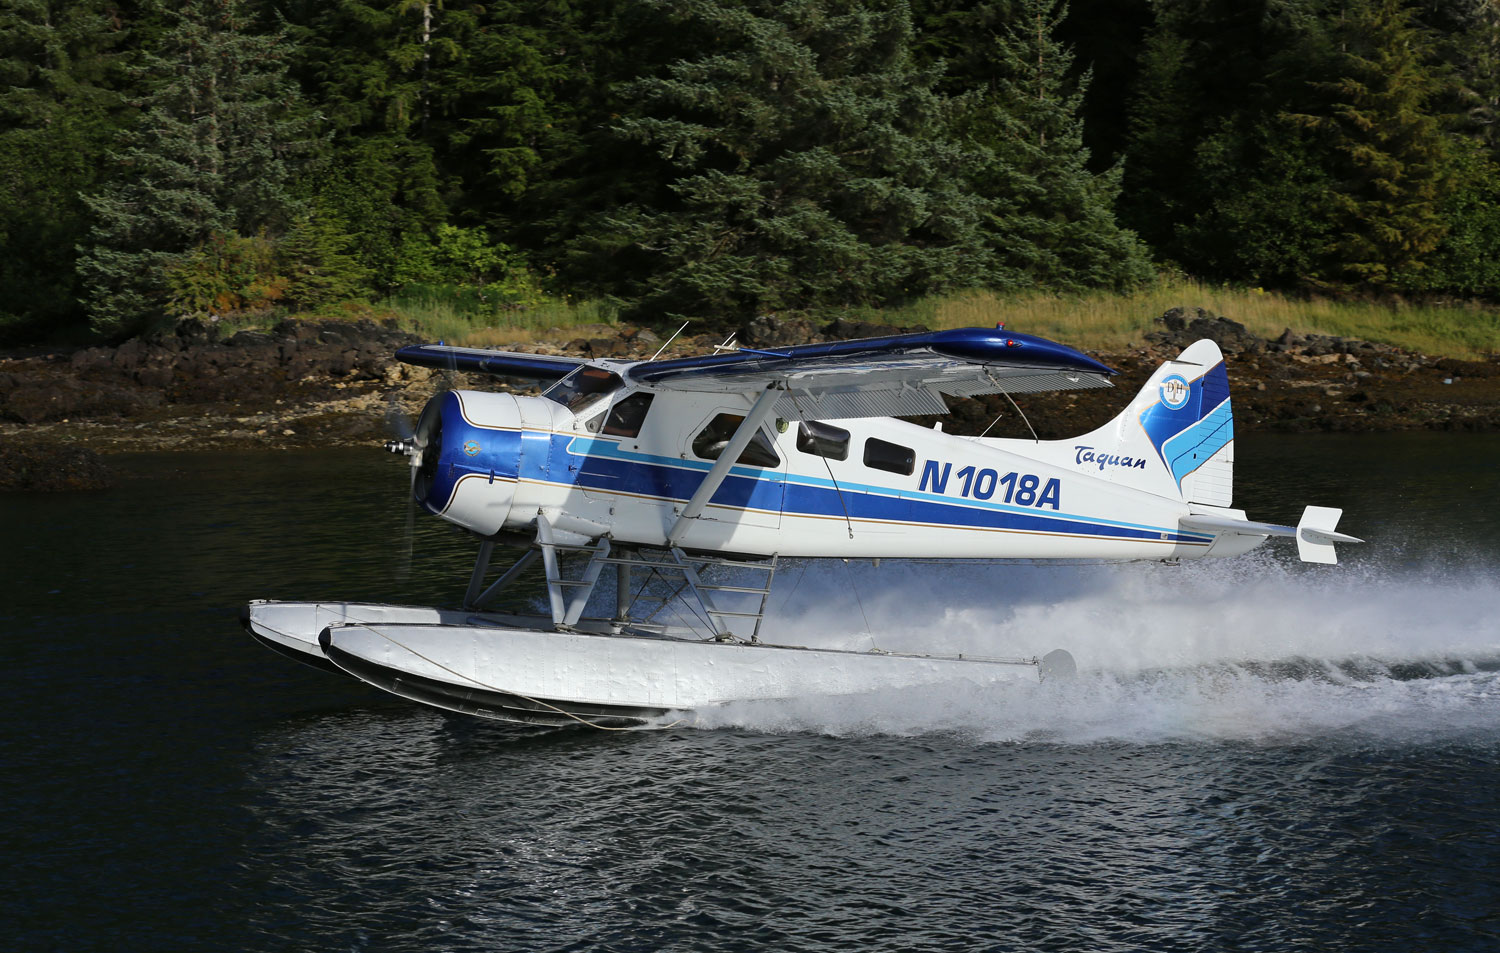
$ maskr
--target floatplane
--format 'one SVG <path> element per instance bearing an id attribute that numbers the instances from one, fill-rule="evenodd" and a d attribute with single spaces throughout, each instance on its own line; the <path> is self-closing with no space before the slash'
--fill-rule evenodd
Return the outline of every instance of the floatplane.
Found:
<path id="1" fill-rule="evenodd" d="M 396 357 L 414 365 L 540 382 L 540 395 L 450 389 L 429 399 L 411 435 L 386 446 L 407 460 L 414 503 L 472 535 L 479 549 L 465 594 L 455 608 L 333 602 L 252 601 L 242 615 L 248 631 L 270 648 L 417 702 L 492 719 L 536 724 L 653 725 L 728 702 L 856 692 L 957 680 L 984 683 L 1070 672 L 1074 661 L 1062 648 L 1039 658 L 1005 658 L 826 649 L 782 644 L 761 626 L 777 567 L 785 559 L 1181 560 L 1241 555 L 1273 537 L 1293 537 L 1302 560 L 1333 564 L 1336 544 L 1360 541 L 1336 531 L 1339 509 L 1307 505 L 1297 527 L 1252 521 L 1232 506 L 1233 422 L 1225 361 L 1216 343 L 1202 339 L 1159 367 L 1120 415 L 1091 433 L 1065 440 L 957 436 L 892 418 L 946 413 L 946 398 L 1109 387 L 1113 369 L 1065 345 L 1000 328 L 960 329 L 772 349 L 724 348 L 698 357 L 637 361 L 595 360 L 438 345 L 403 347 Z M 545 580 L 545 616 L 496 611 L 494 601 L 539 559 Z M 524 546 L 519 560 L 490 580 L 495 547 Z M 688 605 L 688 625 L 657 621 L 665 603 Z"/>

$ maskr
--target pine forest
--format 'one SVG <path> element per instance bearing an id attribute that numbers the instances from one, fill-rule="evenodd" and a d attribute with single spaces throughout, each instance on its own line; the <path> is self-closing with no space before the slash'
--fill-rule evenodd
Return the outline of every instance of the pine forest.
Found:
<path id="1" fill-rule="evenodd" d="M 732 328 L 762 313 L 831 317 L 940 295 L 1126 292 L 1173 274 L 1221 286 L 1335 300 L 1500 302 L 1500 5 L 1494 0 L 522 0 L 0 0 L 0 343 L 124 340 L 183 320 L 271 320 L 293 314 L 377 313 L 383 303 L 425 296 L 452 302 L 476 321 L 501 325 L 549 302 L 647 324 Z"/>

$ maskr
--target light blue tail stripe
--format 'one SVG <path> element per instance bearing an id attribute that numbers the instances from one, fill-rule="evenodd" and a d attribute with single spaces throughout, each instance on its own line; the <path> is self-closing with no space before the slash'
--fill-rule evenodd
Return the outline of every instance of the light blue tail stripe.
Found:
<path id="1" fill-rule="evenodd" d="M 1233 419 L 1229 400 L 1225 399 L 1215 409 L 1195 423 L 1169 439 L 1162 446 L 1161 451 L 1180 489 L 1183 478 L 1203 465 L 1233 439 Z"/>

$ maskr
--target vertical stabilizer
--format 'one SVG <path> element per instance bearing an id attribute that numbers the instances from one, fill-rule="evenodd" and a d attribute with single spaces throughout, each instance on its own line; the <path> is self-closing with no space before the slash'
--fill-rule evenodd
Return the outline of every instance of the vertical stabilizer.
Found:
<path id="1" fill-rule="evenodd" d="M 1140 412 L 1139 423 L 1173 476 L 1185 501 L 1227 508 L 1232 503 L 1233 423 L 1226 366 L 1218 346 L 1210 340 L 1200 340 L 1184 351 L 1177 359 L 1164 365 L 1153 378 L 1157 393 L 1143 395 L 1153 401 Z"/>
<path id="2" fill-rule="evenodd" d="M 1222 354 L 1215 342 L 1205 339 L 1194 343 L 1173 360 L 1161 364 L 1127 407 L 1115 419 L 1089 434 L 1067 440 L 1050 442 L 1050 455 L 1066 459 L 1067 463 L 1102 479 L 1165 496 L 1214 507 L 1228 507 L 1232 505 L 1233 423 L 1227 374 Z"/>

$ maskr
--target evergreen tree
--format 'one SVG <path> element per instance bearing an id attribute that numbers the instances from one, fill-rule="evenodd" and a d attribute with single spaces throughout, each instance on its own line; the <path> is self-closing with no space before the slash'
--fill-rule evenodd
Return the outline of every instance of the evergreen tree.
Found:
<path id="1" fill-rule="evenodd" d="M 1320 133 L 1330 151 L 1333 186 L 1325 198 L 1335 235 L 1311 281 L 1334 290 L 1397 288 L 1397 275 L 1419 273 L 1447 230 L 1441 208 L 1453 185 L 1451 152 L 1437 118 L 1427 109 L 1438 89 L 1438 80 L 1424 57 L 1429 47 L 1400 0 L 1350 0 L 1346 12 L 1333 23 L 1331 74 L 1338 78 L 1315 84 L 1326 99 L 1315 112 L 1293 114 L 1290 118 Z"/>
<path id="2" fill-rule="evenodd" d="M 1085 66 L 1092 79 L 1083 93 L 1080 115 L 1083 121 L 1084 144 L 1091 152 L 1090 167 L 1095 172 L 1105 171 L 1119 163 L 1125 152 L 1129 129 L 1129 104 L 1139 81 L 1139 65 L 1151 23 L 1155 0 L 1071 0 L 1067 16 L 1056 35 L 1074 51 L 1076 63 Z"/>
<path id="3" fill-rule="evenodd" d="M 616 129 L 621 117 L 639 114 L 642 103 L 630 83 L 640 77 L 661 75 L 688 50 L 711 47 L 716 41 L 706 21 L 674 18 L 671 29 L 663 29 L 664 13 L 660 7 L 629 0 L 576 0 L 568 5 L 548 4 L 549 15 L 538 34 L 538 48 L 547 51 L 546 81 L 527 85 L 545 106 L 524 125 L 513 123 L 518 114 L 507 116 L 502 128 L 525 143 L 534 159 L 524 191 L 503 205 L 508 244 L 531 251 L 540 271 L 555 274 L 558 283 L 582 294 L 617 295 L 634 284 L 650 269 L 644 250 L 633 249 L 601 225 L 611 212 L 630 205 L 659 209 L 676 201 L 670 187 L 679 171 L 645 143 L 622 140 Z"/>
<path id="4" fill-rule="evenodd" d="M 1197 144 L 1190 167 L 1203 188 L 1196 211 L 1178 224 L 1169 246 L 1198 276 L 1265 287 L 1299 289 L 1307 287 L 1309 276 L 1317 273 L 1334 238 L 1334 226 L 1327 211 L 1327 195 L 1336 186 L 1326 147 L 1313 134 L 1284 117 L 1248 115 L 1226 119 L 1220 128 Z"/>
<path id="5" fill-rule="evenodd" d="M 310 145 L 294 91 L 285 74 L 287 43 L 284 36 L 251 34 L 236 0 L 189 0 L 141 67 L 157 82 L 140 103 L 141 117 L 113 155 L 121 177 L 103 192 L 85 199 L 96 220 L 79 263 L 93 327 L 102 334 L 130 333 L 161 313 L 166 301 L 166 275 L 182 256 L 217 233 L 251 234 L 284 225 L 296 206 L 287 188 L 291 161 Z"/>
<path id="6" fill-rule="evenodd" d="M 451 209 L 464 209 L 477 176 L 470 170 L 456 170 L 453 156 L 462 153 L 466 122 L 462 106 L 466 87 L 475 80 L 470 49 L 487 22 L 487 7 L 422 0 L 349 0 L 335 4 L 306 0 L 289 5 L 288 21 L 299 52 L 293 71 L 322 116 L 329 144 L 324 160 L 304 181 L 300 196 L 305 201 L 319 200 L 327 214 L 349 224 L 359 257 L 379 290 L 393 291 L 402 268 L 401 250 L 448 221 Z"/>
<path id="7" fill-rule="evenodd" d="M 1452 185 L 1450 148 L 1435 105 L 1439 74 L 1428 57 L 1431 48 L 1399 0 L 1268 0 L 1264 4 L 1223 7 L 1220 0 L 1165 0 L 1145 58 L 1126 175 L 1128 221 L 1139 226 L 1160 252 L 1203 277 L 1334 291 L 1408 288 L 1444 234 L 1441 208 Z"/>
<path id="8" fill-rule="evenodd" d="M 1439 213 L 1446 230 L 1440 242 L 1416 272 L 1399 272 L 1395 277 L 1398 287 L 1415 291 L 1500 299 L 1500 164 L 1479 143 L 1467 138 L 1460 138 L 1453 144 L 1455 185 L 1440 206 Z"/>
<path id="9" fill-rule="evenodd" d="M 370 275 L 368 270 L 351 251 L 353 241 L 348 226 L 319 202 L 311 210 L 298 218 L 277 248 L 279 271 L 288 277 L 287 301 L 291 306 L 305 310 L 313 310 L 331 303 L 361 297 L 368 293 Z"/>
<path id="10" fill-rule="evenodd" d="M 946 95 L 956 97 L 978 88 L 987 86 L 993 82 L 993 45 L 1016 15 L 1015 0 L 912 0 L 911 5 L 914 34 L 912 48 L 913 58 L 920 68 L 940 66 L 944 71 L 937 88 Z"/>
<path id="11" fill-rule="evenodd" d="M 468 47 L 469 68 L 458 85 L 448 167 L 463 180 L 466 200 L 454 213 L 467 221 L 484 224 L 514 240 L 529 240 L 542 251 L 576 231 L 577 219 L 610 203 L 611 180 L 629 179 L 607 141 L 607 127 L 621 111 L 613 86 L 646 70 L 660 38 L 624 32 L 615 0 L 555 0 L 545 4 L 503 2 L 490 4 Z"/>
<path id="12" fill-rule="evenodd" d="M 1160 252 L 1168 249 L 1175 228 L 1188 216 L 1185 207 L 1191 202 L 1186 187 L 1191 178 L 1192 155 L 1202 126 L 1202 117 L 1192 91 L 1191 41 L 1178 30 L 1171 5 L 1158 6 L 1158 22 L 1144 43 L 1139 80 L 1131 110 L 1122 210 L 1125 219 Z"/>
<path id="13" fill-rule="evenodd" d="M 763 310 L 812 309 L 879 303 L 982 282 L 990 264 L 981 231 L 984 203 L 966 187 L 981 157 L 946 135 L 947 102 L 933 91 L 938 75 L 911 66 L 909 12 L 901 0 L 872 3 L 837 0 L 731 3 L 676 4 L 689 26 L 717 39 L 711 47 L 674 63 L 663 77 L 642 79 L 630 87 L 642 110 L 618 124 L 622 137 L 650 145 L 670 167 L 672 201 L 658 206 L 631 205 L 606 221 L 619 243 L 639 252 L 650 288 L 640 306 L 647 314 L 674 313 L 731 321 Z"/>
<path id="14" fill-rule="evenodd" d="M 1159 0 L 1155 23 L 1144 44 L 1132 107 L 1120 209 L 1122 220 L 1144 238 L 1159 255 L 1193 270 L 1209 267 L 1203 259 L 1201 236 L 1191 233 L 1196 220 L 1217 201 L 1240 193 L 1246 169 L 1236 169 L 1226 181 L 1217 178 L 1227 157 L 1253 163 L 1260 157 L 1254 143 L 1265 120 L 1293 107 L 1306 85 L 1307 65 L 1302 43 L 1313 15 L 1302 8 L 1307 0 Z"/>
<path id="15" fill-rule="evenodd" d="M 1451 70 L 1442 95 L 1442 112 L 1455 115 L 1457 131 L 1480 142 L 1495 158 L 1500 158 L 1500 4 L 1493 0 L 1425 0 L 1413 14 L 1430 37 L 1436 58 Z"/>
<path id="16" fill-rule="evenodd" d="M 56 0 L 6 0 L 0 3 L 0 285 L 6 292 L 0 303 L 0 337 L 39 335 L 81 320 L 75 271 L 75 247 L 89 230 L 88 214 L 79 194 L 97 188 L 103 156 L 122 121 L 119 66 L 126 31 L 108 14 L 104 2 L 60 2 Z"/>
<path id="17" fill-rule="evenodd" d="M 566 40 L 571 17 L 565 3 L 562 10 L 548 10 L 563 28 L 555 32 L 538 22 L 529 6 L 515 3 L 492 3 L 468 46 L 470 66 L 456 82 L 455 127 L 452 138 L 454 163 L 462 163 L 466 194 L 492 196 L 490 207 L 521 196 L 541 164 L 541 152 L 552 125 L 566 109 L 558 95 L 571 86 L 572 70 L 565 58 L 549 55 L 549 46 Z"/>
<path id="18" fill-rule="evenodd" d="M 1449 227 L 1426 266 L 1419 274 L 1403 273 L 1398 283 L 1416 290 L 1500 299 L 1500 5 L 1494 0 L 1430 0 L 1416 13 L 1432 38 L 1439 60 L 1451 69 L 1438 101 L 1440 110 L 1449 114 L 1454 177 L 1453 190 L 1442 204 L 1441 219 Z"/>
<path id="19" fill-rule="evenodd" d="M 993 44 L 996 83 L 974 132 L 994 153 L 979 186 L 996 204 L 991 220 L 998 263 L 995 277 L 1000 285 L 1045 287 L 1067 290 L 1095 287 L 1125 288 L 1148 278 L 1151 272 L 1144 245 L 1116 223 L 1113 206 L 1121 188 L 1119 166 L 1098 175 L 1089 171 L 1080 110 L 1090 75 L 1072 79 L 1072 52 L 1054 37 L 1067 12 L 1064 0 L 1018 0 L 1015 20 Z"/>
<path id="20" fill-rule="evenodd" d="M 402 249 L 414 235 L 429 235 L 449 217 L 435 149 L 395 131 L 365 136 L 348 135 L 333 140 L 328 153 L 301 179 L 299 194 L 305 202 L 317 202 L 328 216 L 344 223 L 352 239 L 352 251 L 369 274 L 369 285 L 386 294 L 398 288 Z"/>
<path id="21" fill-rule="evenodd" d="M 1054 35 L 1093 79 L 1080 87 L 1079 115 L 1092 170 L 1099 172 L 1114 168 L 1125 147 L 1128 100 L 1135 84 L 1142 43 L 1152 21 L 1152 0 L 1071 0 L 1065 15 L 1058 18 Z M 974 91 L 992 89 L 997 79 L 996 45 L 1007 43 L 1009 34 L 1026 16 L 1018 0 L 911 0 L 916 34 L 912 50 L 919 68 L 940 64 L 944 73 L 937 90 L 951 97 L 961 97 Z M 1076 64 L 1070 79 L 1077 79 L 1081 71 Z"/>

